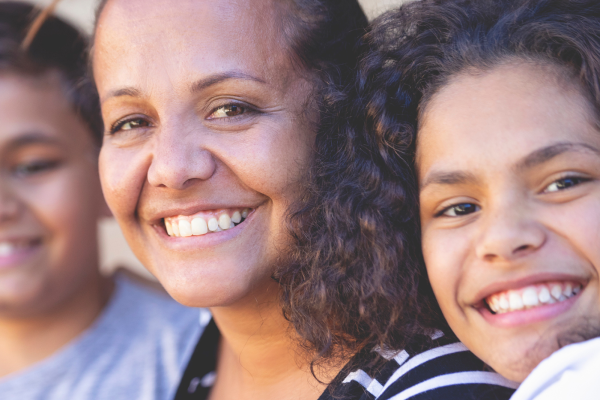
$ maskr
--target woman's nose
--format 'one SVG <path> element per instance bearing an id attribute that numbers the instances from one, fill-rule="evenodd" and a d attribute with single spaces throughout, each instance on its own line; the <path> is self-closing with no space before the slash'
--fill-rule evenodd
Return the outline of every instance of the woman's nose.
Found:
<path id="1" fill-rule="evenodd" d="M 531 212 L 527 210 L 525 206 L 513 203 L 502 206 L 494 210 L 488 210 L 488 215 L 484 217 L 482 232 L 476 248 L 477 257 L 486 261 L 511 261 L 535 252 L 544 244 L 547 238 L 544 226 L 535 219 Z"/>
<path id="2" fill-rule="evenodd" d="M 185 189 L 196 181 L 204 181 L 210 179 L 214 174 L 217 166 L 212 153 L 204 145 L 202 139 L 203 132 L 187 132 L 180 126 L 163 126 L 156 136 L 153 149 L 152 160 L 148 172 L 148 180 L 151 185 L 158 187 L 164 187 L 179 190 Z"/>

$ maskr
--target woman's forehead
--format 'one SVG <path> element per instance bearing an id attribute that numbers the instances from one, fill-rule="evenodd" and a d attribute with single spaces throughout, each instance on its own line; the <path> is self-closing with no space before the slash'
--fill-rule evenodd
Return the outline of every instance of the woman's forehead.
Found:
<path id="1" fill-rule="evenodd" d="M 106 5 L 99 19 L 95 38 L 93 59 L 95 74 L 101 88 L 106 77 L 128 79 L 134 77 L 143 80 L 160 72 L 166 72 L 173 79 L 186 79 L 186 73 L 192 71 L 196 74 L 211 74 L 217 71 L 240 70 L 265 79 L 282 76 L 282 71 L 292 68 L 287 51 L 277 27 L 277 21 L 281 19 L 279 9 L 269 0 L 246 2 L 227 0 L 217 2 L 209 1 L 185 1 L 174 3 L 167 0 L 111 0 Z"/>

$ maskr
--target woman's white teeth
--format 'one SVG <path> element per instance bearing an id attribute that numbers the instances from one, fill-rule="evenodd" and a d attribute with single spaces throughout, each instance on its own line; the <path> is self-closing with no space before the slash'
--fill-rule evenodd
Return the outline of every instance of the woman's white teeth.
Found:
<path id="1" fill-rule="evenodd" d="M 231 214 L 224 212 L 220 214 L 206 218 L 200 217 L 191 218 L 187 217 L 176 217 L 164 219 L 165 228 L 169 236 L 182 237 L 198 236 L 213 232 L 219 232 L 233 228 L 244 220 L 249 215 L 250 209 L 244 209 L 241 211 L 236 211 Z"/>
<path id="2" fill-rule="evenodd" d="M 491 310 L 498 314 L 526 309 L 564 301 L 580 292 L 582 288 L 581 284 L 573 282 L 550 282 L 552 283 L 537 284 L 516 290 L 510 290 L 497 293 L 486 298 L 486 302 Z"/>
<path id="3" fill-rule="evenodd" d="M 225 214 L 220 215 L 218 224 L 221 229 L 224 230 L 230 229 L 232 220 L 230 216 L 228 214 L 224 213 Z"/>
<path id="4" fill-rule="evenodd" d="M 7 242 L 3 242 L 1 243 L 0 244 L 0 257 L 5 257 L 10 255 L 16 250 L 15 246 L 11 243 Z"/>
<path id="5" fill-rule="evenodd" d="M 206 222 L 203 218 L 194 218 L 192 221 L 191 225 L 192 231 L 192 235 L 197 235 L 195 236 L 202 235 L 208 233 L 208 226 Z"/>
<path id="6" fill-rule="evenodd" d="M 219 227 L 219 225 L 217 219 L 214 217 L 213 217 L 209 219 L 208 223 L 208 227 L 211 232 L 216 232 Z"/>

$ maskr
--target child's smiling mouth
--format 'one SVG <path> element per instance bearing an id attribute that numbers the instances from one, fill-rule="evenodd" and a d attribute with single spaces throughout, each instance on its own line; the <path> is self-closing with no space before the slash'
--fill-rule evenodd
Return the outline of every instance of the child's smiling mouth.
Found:
<path id="1" fill-rule="evenodd" d="M 201 236 L 209 233 L 218 232 L 230 229 L 244 222 L 249 215 L 255 210 L 251 208 L 241 208 L 237 209 L 231 209 L 208 211 L 201 212 L 190 216 L 179 215 L 172 217 L 164 218 L 165 229 L 168 235 L 172 237 L 180 237 Z"/>
<path id="2" fill-rule="evenodd" d="M 494 314 L 500 314 L 531 309 L 565 301 L 575 296 L 582 290 L 583 286 L 581 283 L 573 281 L 550 281 L 530 285 L 517 289 L 506 290 L 495 293 L 485 298 L 485 303 Z"/>

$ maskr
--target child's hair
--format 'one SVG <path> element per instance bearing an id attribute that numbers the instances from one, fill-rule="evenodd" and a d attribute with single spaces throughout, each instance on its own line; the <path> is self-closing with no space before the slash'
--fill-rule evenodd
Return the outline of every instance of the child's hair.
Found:
<path id="1" fill-rule="evenodd" d="M 61 19 L 49 15 L 32 38 L 30 43 L 24 43 L 33 22 L 40 11 L 31 5 L 20 2 L 2 1 L 0 5 L 0 72 L 8 72 L 26 76 L 37 77 L 53 71 L 58 72 L 66 97 L 72 105 L 74 110 L 88 126 L 94 137 L 95 142 L 99 145 L 102 141 L 103 127 L 100 115 L 99 102 L 95 87 L 88 78 L 88 59 L 87 55 L 88 43 L 86 37 L 75 28 Z"/>

